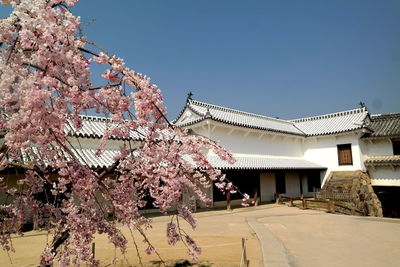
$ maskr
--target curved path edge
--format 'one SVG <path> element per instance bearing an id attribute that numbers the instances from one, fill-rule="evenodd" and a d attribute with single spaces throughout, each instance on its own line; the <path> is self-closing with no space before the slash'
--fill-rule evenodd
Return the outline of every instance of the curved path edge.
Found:
<path id="1" fill-rule="evenodd" d="M 257 217 L 246 217 L 246 222 L 255 233 L 259 241 L 261 249 L 263 260 L 263 267 L 291 267 L 295 266 L 294 262 L 292 261 L 289 253 L 281 241 L 262 223 L 256 220 L 259 218 L 263 218 L 263 216 Z"/>

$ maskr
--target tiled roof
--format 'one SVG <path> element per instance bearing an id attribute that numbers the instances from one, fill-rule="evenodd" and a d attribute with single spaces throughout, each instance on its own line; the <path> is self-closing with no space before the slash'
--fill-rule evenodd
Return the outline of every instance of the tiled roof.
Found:
<path id="1" fill-rule="evenodd" d="M 263 130 L 293 134 L 298 135 L 305 135 L 290 122 L 265 116 L 255 114 L 236 110 L 206 103 L 190 99 L 188 98 L 187 107 L 199 117 L 195 119 L 178 123 L 176 124 L 182 127 L 199 122 L 205 119 L 209 119 L 233 125 Z"/>
<path id="2" fill-rule="evenodd" d="M 103 152 L 98 157 L 96 154 L 97 148 L 81 147 L 74 147 L 71 151 L 74 155 L 80 162 L 80 163 L 85 165 L 91 168 L 106 168 L 110 166 L 115 162 L 115 158 L 121 151 L 117 148 L 105 148 Z M 21 160 L 24 162 L 35 161 L 35 159 L 40 158 L 40 153 L 36 147 L 32 147 L 29 153 L 22 151 L 21 156 Z M 63 152 L 62 149 L 59 149 L 58 155 L 64 157 L 68 160 L 72 160 L 72 157 L 66 153 Z M 133 153 L 134 156 L 139 156 L 139 152 L 135 151 Z"/>
<path id="3" fill-rule="evenodd" d="M 364 138 L 388 137 L 400 137 L 400 113 L 389 113 L 391 114 L 376 115 L 372 115 L 370 124 L 368 126 L 372 131 L 372 133 L 368 134 L 365 135 Z"/>
<path id="4" fill-rule="evenodd" d="M 363 108 L 356 109 L 345 111 L 329 114 L 318 116 L 292 120 L 295 125 L 308 136 L 312 136 L 332 134 L 351 131 L 363 128 L 365 127 L 365 120 L 368 115 L 367 109 Z"/>
<path id="5" fill-rule="evenodd" d="M 193 100 L 189 98 L 184 109 L 175 121 L 177 125 L 183 127 L 192 125 L 206 119 L 214 120 L 232 125 L 264 130 L 279 132 L 290 134 L 305 136 L 314 136 L 341 133 L 356 130 L 366 127 L 365 123 L 368 113 L 365 108 L 361 108 L 340 112 L 318 116 L 298 119 L 288 121 L 245 112 Z M 185 120 L 179 120 L 183 115 L 186 107 L 195 114 L 194 118 Z"/>
<path id="6" fill-rule="evenodd" d="M 97 148 L 75 147 L 71 150 L 74 155 L 80 162 L 80 163 L 90 167 L 91 168 L 105 168 L 111 166 L 115 162 L 114 158 L 120 153 L 119 149 L 110 149 L 106 148 L 103 153 L 99 156 L 96 155 Z M 26 163 L 28 162 L 38 160 L 36 159 L 41 158 L 40 153 L 36 147 L 32 147 L 29 153 L 22 151 L 21 156 L 21 160 Z M 68 160 L 72 160 L 71 156 L 66 153 L 65 154 L 61 148 L 58 151 L 59 156 L 64 157 Z"/>
<path id="7" fill-rule="evenodd" d="M 222 160 L 217 156 L 208 156 L 208 159 L 212 166 L 217 169 L 252 169 L 265 170 L 284 169 L 288 170 L 303 169 L 326 169 L 326 167 L 320 165 L 300 158 L 286 157 L 278 157 L 256 156 L 235 156 L 236 162 L 232 164 Z"/>
<path id="8" fill-rule="evenodd" d="M 74 128 L 72 122 L 65 126 L 65 131 L 70 135 L 79 137 L 94 138 L 102 138 L 105 131 L 110 128 L 117 125 L 117 124 L 111 121 L 111 119 L 103 117 L 94 116 L 80 115 L 82 123 L 82 127 L 79 129 Z M 141 131 L 131 132 L 131 138 L 135 140 L 142 140 L 143 135 Z M 111 139 L 120 139 L 115 137 Z"/>
<path id="9" fill-rule="evenodd" d="M 92 148 L 76 148 L 72 151 L 78 159 L 79 159 L 81 163 L 86 165 L 90 167 L 91 168 L 106 168 L 110 166 L 115 162 L 114 157 L 119 154 L 119 150 L 117 149 L 105 149 L 103 153 L 99 156 L 96 155 L 96 149 Z"/>
<path id="10" fill-rule="evenodd" d="M 389 156 L 378 156 L 368 157 L 365 161 L 365 165 L 368 166 L 400 166 L 400 155 L 393 155 Z"/>
<path id="11" fill-rule="evenodd" d="M 230 170 L 240 169 L 247 170 L 272 170 L 283 169 L 287 170 L 310 169 L 326 169 L 326 167 L 300 158 L 288 157 L 282 157 L 254 156 L 234 155 L 236 161 L 233 165 L 221 159 L 215 155 L 208 155 L 207 159 L 215 169 Z M 71 150 L 81 163 L 95 169 L 98 168 L 106 168 L 110 166 L 115 162 L 115 158 L 119 153 L 119 149 L 105 149 L 103 153 L 99 156 L 96 155 L 97 148 L 76 147 Z M 23 161 L 28 161 L 29 159 L 26 153 L 22 153 Z M 194 163 L 189 156 L 183 156 L 184 159 L 194 164 Z M 133 152 L 135 156 L 139 156 L 139 152 Z M 34 154 L 38 154 L 37 150 L 33 149 Z M 71 156 L 64 155 L 68 158 Z"/>

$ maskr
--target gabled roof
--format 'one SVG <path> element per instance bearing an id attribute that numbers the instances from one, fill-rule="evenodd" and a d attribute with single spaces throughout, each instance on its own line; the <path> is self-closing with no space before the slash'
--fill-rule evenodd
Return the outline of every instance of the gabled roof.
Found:
<path id="1" fill-rule="evenodd" d="M 176 120 L 174 121 L 177 126 L 184 127 L 192 125 L 208 119 L 232 125 L 275 132 L 279 132 L 287 134 L 305 136 L 314 136 L 334 134 L 352 131 L 365 128 L 368 117 L 368 112 L 365 108 L 361 108 L 324 115 L 298 119 L 294 120 L 283 120 L 223 107 L 202 102 L 188 98 L 185 106 Z M 184 117 L 188 110 L 193 115 L 188 118 Z"/>
<path id="2" fill-rule="evenodd" d="M 183 127 L 194 124 L 203 120 L 208 119 L 232 125 L 263 130 L 299 135 L 304 135 L 304 133 L 295 127 L 294 124 L 288 121 L 278 119 L 237 110 L 223 107 L 202 102 L 190 99 L 189 98 L 185 107 L 197 115 L 194 119 L 180 121 L 179 119 L 183 114 L 186 109 L 184 108 L 177 120 L 175 120 L 177 126 Z"/>
<path id="3" fill-rule="evenodd" d="M 376 115 L 372 115 L 370 124 L 368 126 L 372 131 L 372 133 L 368 134 L 365 135 L 364 138 L 369 138 L 392 137 L 400 137 L 400 113 L 388 113 L 390 114 Z"/>
<path id="4" fill-rule="evenodd" d="M 357 130 L 366 127 L 365 119 L 367 118 L 368 114 L 367 110 L 363 108 L 356 109 L 334 113 L 311 117 L 292 120 L 295 125 L 308 136 L 313 136 L 322 135 L 333 134 Z"/>

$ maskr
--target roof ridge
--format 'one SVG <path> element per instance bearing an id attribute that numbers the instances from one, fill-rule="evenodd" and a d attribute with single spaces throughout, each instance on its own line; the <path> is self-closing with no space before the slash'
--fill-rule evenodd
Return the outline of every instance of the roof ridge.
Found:
<path id="1" fill-rule="evenodd" d="M 353 114 L 365 112 L 367 111 L 365 107 L 361 107 L 363 108 L 358 108 L 349 110 L 332 113 L 325 114 L 321 115 L 314 116 L 302 118 L 290 120 L 290 122 L 295 123 L 317 120 L 322 119 L 336 117 L 340 116 Z"/>
<path id="2" fill-rule="evenodd" d="M 98 116 L 90 115 L 79 114 L 78 116 L 83 119 L 92 120 L 110 121 L 112 121 L 112 119 L 110 118 Z"/>
<path id="3" fill-rule="evenodd" d="M 279 119 L 267 116 L 239 110 L 225 107 L 207 103 L 201 101 L 190 99 L 189 102 L 191 103 L 198 104 L 201 106 L 206 107 L 208 106 L 217 109 L 225 111 L 230 111 L 236 113 L 248 115 L 256 117 L 270 120 L 275 121 L 281 122 L 292 125 L 294 124 L 290 121 Z"/>
<path id="4" fill-rule="evenodd" d="M 382 114 L 371 114 L 371 119 L 378 120 L 382 120 L 387 119 L 400 117 L 400 113 L 386 113 Z"/>

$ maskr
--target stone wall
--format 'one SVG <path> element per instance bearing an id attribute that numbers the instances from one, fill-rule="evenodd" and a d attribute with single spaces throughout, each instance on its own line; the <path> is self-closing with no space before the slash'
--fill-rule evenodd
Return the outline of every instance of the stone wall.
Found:
<path id="1" fill-rule="evenodd" d="M 326 183 L 324 185 L 321 191 L 324 192 L 334 193 L 349 194 L 350 197 L 345 204 L 351 209 L 355 209 L 368 216 L 372 216 L 381 217 L 383 216 L 381 203 L 375 193 L 371 184 L 371 179 L 367 172 L 359 170 L 357 171 L 338 171 L 332 172 Z M 344 211 L 343 211 L 343 213 L 349 213 Z"/>

